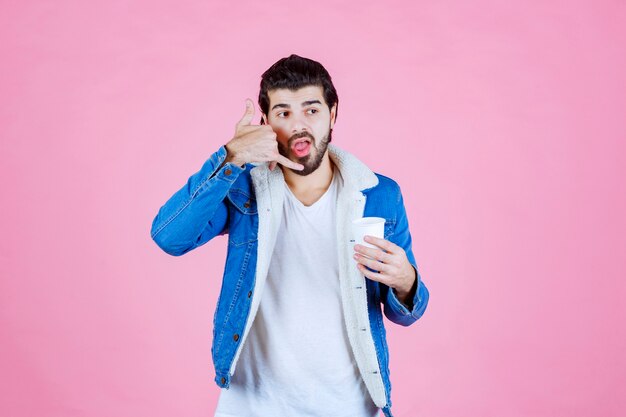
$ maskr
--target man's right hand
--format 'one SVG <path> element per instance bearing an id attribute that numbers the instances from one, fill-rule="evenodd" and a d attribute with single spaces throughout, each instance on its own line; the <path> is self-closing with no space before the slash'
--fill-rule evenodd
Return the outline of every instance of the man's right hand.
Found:
<path id="1" fill-rule="evenodd" d="M 277 163 L 295 170 L 303 170 L 304 166 L 290 160 L 279 153 L 278 148 L 277 136 L 270 125 L 250 125 L 254 114 L 254 106 L 252 100 L 246 98 L 246 110 L 241 120 L 236 125 L 235 136 L 225 145 L 228 153 L 226 161 L 234 163 L 241 166 L 246 163 L 257 162 L 270 162 L 270 169 L 273 169 Z"/>

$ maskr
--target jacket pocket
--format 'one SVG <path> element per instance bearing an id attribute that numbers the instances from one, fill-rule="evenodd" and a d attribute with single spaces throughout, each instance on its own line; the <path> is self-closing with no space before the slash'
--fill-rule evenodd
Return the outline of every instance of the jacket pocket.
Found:
<path id="1" fill-rule="evenodd" d="M 237 246 L 258 240 L 258 218 L 257 203 L 255 197 L 243 190 L 235 188 L 231 188 L 227 195 L 229 202 L 229 212 L 230 216 L 229 223 L 229 243 Z"/>

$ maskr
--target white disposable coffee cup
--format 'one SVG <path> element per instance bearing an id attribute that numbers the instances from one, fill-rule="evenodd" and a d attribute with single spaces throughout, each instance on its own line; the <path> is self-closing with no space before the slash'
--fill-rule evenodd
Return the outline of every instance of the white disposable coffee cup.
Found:
<path id="1" fill-rule="evenodd" d="M 368 235 L 384 239 L 384 231 L 385 219 L 380 217 L 364 217 L 352 221 L 352 233 L 355 245 L 358 244 L 372 248 L 379 248 L 376 246 L 364 241 L 364 236 Z"/>

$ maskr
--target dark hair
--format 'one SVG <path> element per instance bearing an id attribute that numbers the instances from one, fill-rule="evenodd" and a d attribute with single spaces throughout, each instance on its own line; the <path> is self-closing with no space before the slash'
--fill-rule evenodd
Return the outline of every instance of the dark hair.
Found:
<path id="1" fill-rule="evenodd" d="M 329 73 L 319 62 L 293 54 L 289 56 L 281 59 L 275 63 L 267 70 L 263 73 L 260 85 L 260 89 L 258 102 L 262 112 L 267 115 L 269 111 L 269 102 L 268 91 L 276 89 L 285 88 L 291 90 L 295 90 L 309 86 L 322 86 L 324 99 L 330 110 L 336 103 L 335 116 L 336 120 L 338 108 L 338 96 Z M 260 123 L 263 124 L 263 118 Z"/>

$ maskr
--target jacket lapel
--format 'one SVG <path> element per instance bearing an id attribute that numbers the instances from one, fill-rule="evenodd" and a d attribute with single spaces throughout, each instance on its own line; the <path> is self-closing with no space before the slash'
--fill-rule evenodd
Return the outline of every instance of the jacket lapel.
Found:
<path id="1" fill-rule="evenodd" d="M 337 243 L 340 277 L 340 287 L 343 312 L 348 336 L 359 371 L 375 405 L 382 408 L 386 405 L 385 389 L 370 327 L 365 278 L 356 267 L 356 263 L 353 258 L 355 240 L 352 234 L 352 221 L 363 216 L 366 200 L 366 196 L 361 192 L 378 184 L 378 179 L 372 171 L 354 156 L 329 143 L 329 155 L 341 173 L 344 185 L 338 196 L 336 215 L 337 235 Z"/>

